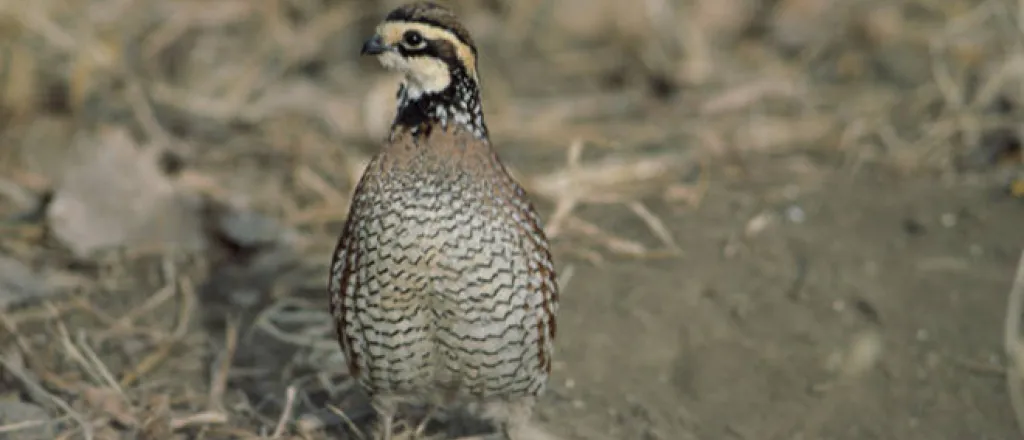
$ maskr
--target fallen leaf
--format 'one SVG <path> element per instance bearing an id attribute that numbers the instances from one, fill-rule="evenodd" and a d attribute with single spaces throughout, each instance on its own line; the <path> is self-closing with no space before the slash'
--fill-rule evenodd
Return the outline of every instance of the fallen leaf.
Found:
<path id="1" fill-rule="evenodd" d="M 7 440 L 25 440 L 45 438 L 53 438 L 57 434 L 56 425 L 49 414 L 43 408 L 16 400 L 0 399 L 0 427 L 12 429 L 0 431 L 0 438 Z"/>
<path id="2" fill-rule="evenodd" d="M 22 263 L 12 258 L 0 256 L 0 310 L 13 306 L 55 295 L 58 290 L 49 284 L 43 276 Z"/>
<path id="3" fill-rule="evenodd" d="M 86 387 L 83 393 L 83 397 L 86 403 L 93 409 L 111 417 L 119 423 L 127 427 L 134 427 L 138 425 L 138 421 L 125 398 L 116 391 L 108 388 Z"/>
<path id="4" fill-rule="evenodd" d="M 101 250 L 122 247 L 191 250 L 202 248 L 205 243 L 201 230 L 200 199 L 176 186 L 161 170 L 155 152 L 138 148 L 126 130 L 120 129 L 104 129 L 97 135 L 80 138 L 79 152 L 81 160 L 71 162 L 63 176 L 47 213 L 49 224 L 55 235 L 79 257 L 88 257 Z"/>

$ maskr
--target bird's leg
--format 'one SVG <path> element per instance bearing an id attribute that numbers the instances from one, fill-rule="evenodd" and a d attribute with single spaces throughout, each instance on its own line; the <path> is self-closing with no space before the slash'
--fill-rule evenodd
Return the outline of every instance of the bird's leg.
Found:
<path id="1" fill-rule="evenodd" d="M 532 411 L 535 399 L 531 397 L 514 400 L 505 404 L 503 413 L 500 420 L 503 431 L 508 440 L 559 440 L 558 437 L 548 433 L 531 421 Z"/>
<path id="2" fill-rule="evenodd" d="M 418 425 L 415 431 L 415 438 L 421 438 L 425 432 L 427 425 L 438 411 L 438 406 L 431 404 L 422 420 Z"/>
<path id="3" fill-rule="evenodd" d="M 397 400 L 390 396 L 378 396 L 373 398 L 373 404 L 378 413 L 378 423 L 383 440 L 392 440 L 393 430 L 393 423 L 397 408 Z"/>
<path id="4" fill-rule="evenodd" d="M 506 425 L 504 429 L 504 433 L 507 440 L 561 440 L 559 437 L 544 430 L 529 420 L 522 420 L 511 422 Z"/>
<path id="5" fill-rule="evenodd" d="M 457 440 L 561 440 L 556 436 L 546 432 L 531 422 L 532 410 L 535 398 L 530 397 L 510 401 L 490 402 L 485 405 L 483 417 L 492 420 L 497 426 L 499 432 L 494 434 L 464 437 Z"/>

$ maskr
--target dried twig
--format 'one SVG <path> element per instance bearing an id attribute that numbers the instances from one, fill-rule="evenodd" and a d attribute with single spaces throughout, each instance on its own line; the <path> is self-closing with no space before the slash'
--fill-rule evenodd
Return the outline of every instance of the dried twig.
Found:
<path id="1" fill-rule="evenodd" d="M 1024 376 L 1024 346 L 1021 342 L 1020 327 L 1021 314 L 1024 307 L 1024 253 L 1022 251 L 1012 286 L 1009 292 L 1004 331 L 1004 349 L 1010 365 L 1006 369 L 1007 386 L 1011 404 L 1020 430 L 1024 435 L 1024 385 L 1021 380 Z"/>
<path id="2" fill-rule="evenodd" d="M 653 213 L 641 202 L 631 202 L 626 205 L 640 218 L 641 218 L 654 235 L 659 238 L 667 249 L 673 252 L 678 252 L 680 249 L 671 233 L 665 225 L 664 222 Z"/>
<path id="3" fill-rule="evenodd" d="M 3 366 L 6 371 L 17 379 L 27 388 L 31 389 L 31 394 L 39 396 L 43 396 L 49 401 L 37 403 L 49 406 L 54 406 L 58 408 L 70 417 L 75 420 L 81 429 L 86 440 L 93 440 L 93 428 L 85 416 L 75 410 L 65 401 L 50 393 L 31 377 L 31 375 L 14 362 L 9 362 L 5 357 L 0 357 L 0 366 Z"/>
<path id="4" fill-rule="evenodd" d="M 25 421 L 1 425 L 0 426 L 0 434 L 15 433 L 15 432 L 43 426 L 53 422 L 49 420 L 27 420 Z"/>
<path id="5" fill-rule="evenodd" d="M 229 319 L 227 325 L 225 337 L 225 347 L 220 357 L 220 363 L 211 381 L 208 406 L 212 410 L 223 411 L 224 407 L 223 402 L 223 398 L 227 385 L 228 377 L 231 369 L 234 356 L 237 348 L 238 334 L 238 323 L 237 319 Z"/>
<path id="6" fill-rule="evenodd" d="M 170 283 L 158 290 L 152 295 L 142 304 L 126 313 L 111 324 L 109 328 L 99 333 L 97 337 L 102 339 L 117 331 L 130 329 L 134 326 L 134 322 L 140 318 L 145 314 L 155 310 L 165 302 L 174 296 L 176 289 L 174 283 Z"/>
<path id="7" fill-rule="evenodd" d="M 110 370 L 88 343 L 84 332 L 80 331 L 76 336 L 78 348 L 83 355 L 86 364 L 91 365 L 91 369 L 99 380 L 102 383 L 117 391 L 120 396 L 127 402 L 128 398 L 124 390 L 120 385 Z"/>
<path id="8" fill-rule="evenodd" d="M 170 423 L 171 430 L 178 430 L 193 426 L 220 424 L 227 423 L 228 419 L 227 415 L 220 412 L 209 411 L 183 417 L 173 418 Z"/>
<path id="9" fill-rule="evenodd" d="M 345 412 L 333 405 L 327 405 L 328 409 L 333 413 L 339 416 L 346 424 L 356 435 L 357 438 L 361 440 L 365 440 L 365 436 L 363 432 L 356 425 L 345 413 Z"/>
<path id="10" fill-rule="evenodd" d="M 294 402 L 297 391 L 295 386 L 289 386 L 286 391 L 286 401 L 284 409 L 271 436 L 276 439 L 281 437 L 283 435 L 287 425 L 290 422 L 294 408 Z"/>

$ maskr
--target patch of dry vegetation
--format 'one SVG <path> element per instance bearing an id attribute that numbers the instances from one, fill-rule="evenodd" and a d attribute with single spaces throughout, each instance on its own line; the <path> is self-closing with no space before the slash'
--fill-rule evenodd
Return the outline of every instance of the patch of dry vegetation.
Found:
<path id="1" fill-rule="evenodd" d="M 0 399 L 24 400 L 45 409 L 51 419 L 0 425 L 0 437 L 43 432 L 58 438 L 324 438 L 320 409 L 336 403 L 334 425 L 365 428 L 352 382 L 345 378 L 320 292 L 333 241 L 346 212 L 349 193 L 390 120 L 396 81 L 356 54 L 360 40 L 395 1 L 305 0 L 96 0 L 1 0 L 0 13 L 0 259 Z M 638 3 L 609 0 L 535 0 L 516 2 L 467 0 L 454 3 L 481 44 L 486 109 L 494 138 L 518 175 L 548 210 L 548 228 L 561 253 L 599 264 L 609 257 L 665 257 L 682 251 L 651 204 L 697 209 L 716 169 L 731 173 L 758 173 L 744 164 L 747 155 L 797 153 L 840 158 L 851 171 L 871 162 L 904 170 L 950 170 L 954 164 L 984 165 L 1021 155 L 1017 127 L 1024 69 L 1019 5 L 1010 1 L 655 0 Z M 599 228 L 580 208 L 596 206 L 623 211 L 646 227 L 648 236 L 625 236 Z M 267 340 L 279 342 L 267 354 L 249 348 Z"/>

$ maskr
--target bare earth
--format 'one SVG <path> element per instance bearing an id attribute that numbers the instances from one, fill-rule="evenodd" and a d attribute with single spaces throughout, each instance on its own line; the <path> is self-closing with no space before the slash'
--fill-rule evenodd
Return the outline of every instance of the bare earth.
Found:
<path id="1" fill-rule="evenodd" d="M 1024 204 L 1000 196 L 991 185 L 930 177 L 897 177 L 883 171 L 801 173 L 804 161 L 783 159 L 754 163 L 756 177 L 718 180 L 698 210 L 668 215 L 668 222 L 686 255 L 662 261 L 610 262 L 602 268 L 578 266 L 564 297 L 560 345 L 561 364 L 552 394 L 543 407 L 549 423 L 580 439 L 688 438 L 701 439 L 1017 439 L 1000 364 L 1006 297 L 1024 236 L 1020 221 Z M 779 219 L 751 238 L 743 237 L 747 222 L 767 211 Z M 788 206 L 799 206 L 805 214 L 802 224 L 784 220 Z M 603 223 L 619 231 L 635 227 L 609 216 Z"/>
<path id="2" fill-rule="evenodd" d="M 556 258 L 564 273 L 571 273 L 563 293 L 556 366 L 550 389 L 537 410 L 539 423 L 567 439 L 735 439 L 739 440 L 982 439 L 1018 439 L 1005 384 L 1002 332 L 1008 291 L 1024 239 L 1024 203 L 1006 195 L 999 180 L 990 176 L 901 175 L 870 165 L 856 170 L 811 161 L 799 153 L 777 158 L 750 157 L 741 168 L 722 164 L 708 168 L 708 190 L 695 208 L 651 201 L 652 211 L 665 222 L 682 254 L 658 258 L 607 257 L 599 264 L 576 257 L 575 247 L 557 246 Z M 273 366 L 290 362 L 258 330 L 241 342 L 235 368 L 270 368 L 256 379 L 231 382 L 256 402 L 278 402 L 263 409 L 273 417 L 287 383 L 273 381 Z M 588 207 L 579 213 L 622 238 L 649 241 L 650 232 L 638 218 L 623 207 Z M 338 404 L 368 430 L 372 424 L 364 400 L 344 391 L 333 397 L 313 397 L 315 402 Z M 296 294 L 318 304 L 322 264 L 307 269 L 309 290 Z M 316 411 L 318 404 L 302 404 L 299 411 Z M 207 314 L 218 316 L 223 310 L 210 308 Z"/>

